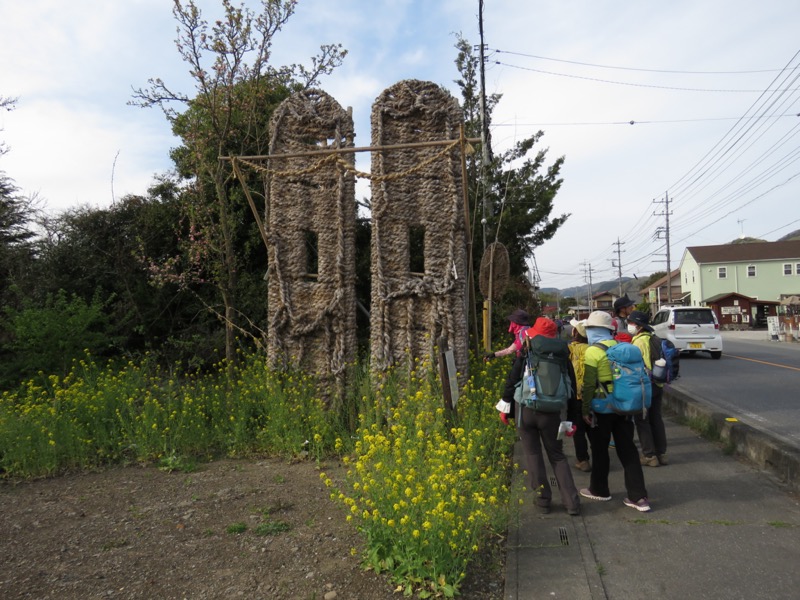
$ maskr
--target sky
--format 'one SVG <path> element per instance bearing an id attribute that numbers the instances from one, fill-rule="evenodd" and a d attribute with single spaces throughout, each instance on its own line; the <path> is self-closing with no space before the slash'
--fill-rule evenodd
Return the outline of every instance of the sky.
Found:
<path id="1" fill-rule="evenodd" d="M 670 268 L 677 268 L 686 247 L 727 243 L 743 235 L 773 241 L 800 227 L 800 5 L 794 0 L 672 0 L 668 2 L 609 0 L 484 0 L 484 42 L 487 47 L 486 90 L 503 95 L 492 116 L 492 149 L 499 153 L 539 130 L 545 132 L 537 148 L 547 149 L 547 165 L 563 155 L 562 182 L 552 215 L 571 214 L 556 236 L 535 251 L 535 269 L 541 286 L 561 288 L 635 276 L 641 279 L 667 267 L 664 234 L 669 199 Z M 159 77 L 173 88 L 191 94 L 191 80 L 173 44 L 176 36 L 171 0 L 74 0 L 0 0 L 0 96 L 18 98 L 15 111 L 0 112 L 0 139 L 10 147 L 0 166 L 25 195 L 35 194 L 51 214 L 79 206 L 105 207 L 127 194 L 144 194 L 156 175 L 170 170 L 169 150 L 178 144 L 160 110 L 129 106 L 133 88 L 146 87 L 148 78 Z M 371 104 L 383 90 L 404 79 L 428 80 L 444 86 L 457 98 L 456 33 L 478 45 L 478 0 L 302 0 L 274 44 L 273 63 L 307 63 L 323 43 L 341 43 L 348 52 L 344 64 L 320 85 L 344 107 L 353 107 L 357 145 L 369 145 Z M 198 0 L 205 17 L 212 21 L 222 14 L 219 0 Z M 359 154 L 357 167 L 369 170 L 368 154 Z M 368 194 L 368 184 L 359 182 L 359 196 Z"/>

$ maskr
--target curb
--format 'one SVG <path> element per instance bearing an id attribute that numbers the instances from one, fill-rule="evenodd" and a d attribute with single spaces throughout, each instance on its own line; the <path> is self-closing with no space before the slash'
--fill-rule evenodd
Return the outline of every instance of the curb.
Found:
<path id="1" fill-rule="evenodd" d="M 701 419 L 708 422 L 724 443 L 731 444 L 735 449 L 736 454 L 753 462 L 761 469 L 771 474 L 794 492 L 800 492 L 800 450 L 768 434 L 740 421 L 730 422 L 725 419 L 730 416 L 716 411 L 709 405 L 674 388 L 668 388 L 664 394 L 664 406 L 681 417 Z"/>

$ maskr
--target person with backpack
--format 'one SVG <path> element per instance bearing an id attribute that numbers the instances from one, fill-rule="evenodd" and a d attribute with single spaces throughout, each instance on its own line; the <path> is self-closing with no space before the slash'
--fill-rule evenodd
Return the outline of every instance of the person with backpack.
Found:
<path id="1" fill-rule="evenodd" d="M 588 344 L 584 322 L 573 319 L 569 322 L 572 328 L 571 339 L 569 345 L 570 357 L 576 376 L 576 400 L 571 402 L 568 411 L 569 419 L 575 424 L 576 429 L 573 435 L 573 441 L 576 457 L 575 467 L 581 471 L 586 472 L 591 471 L 587 426 L 582 417 L 581 411 L 582 399 L 582 388 L 584 376 L 584 357 Z"/>
<path id="2" fill-rule="evenodd" d="M 551 320 L 540 316 L 531 328 L 527 330 L 528 346 L 526 377 L 531 376 L 536 391 L 530 391 L 530 382 L 526 386 L 530 397 L 524 398 L 519 394 L 517 425 L 532 489 L 537 495 L 537 505 L 543 513 L 548 513 L 551 507 L 552 491 L 547 475 L 542 451 L 543 447 L 556 479 L 562 502 L 569 515 L 576 516 L 580 514 L 580 499 L 559 434 L 562 414 L 575 394 L 575 375 L 569 357 L 568 342 L 557 337 L 557 325 Z"/>
<path id="3" fill-rule="evenodd" d="M 635 415 L 635 423 L 642 454 L 640 461 L 643 466 L 655 467 L 668 464 L 666 453 L 667 445 L 666 432 L 662 412 L 663 382 L 659 382 L 652 379 L 653 363 L 662 357 L 661 340 L 654 333 L 649 324 L 649 315 L 641 311 L 633 311 L 627 316 L 628 326 L 628 331 L 633 337 L 632 343 L 638 347 L 642 353 L 645 366 L 651 374 L 652 388 L 651 406 L 645 415 Z"/>
<path id="4" fill-rule="evenodd" d="M 585 353 L 582 410 L 584 421 L 590 426 L 589 435 L 593 462 L 589 487 L 580 490 L 581 496 L 598 501 L 611 501 L 608 479 L 610 466 L 608 447 L 613 435 L 616 454 L 624 469 L 624 478 L 627 494 L 623 504 L 645 513 L 651 509 L 647 495 L 642 467 L 634 440 L 634 423 L 631 415 L 605 410 L 614 397 L 615 379 L 609 353 L 615 346 L 623 346 L 619 350 L 637 357 L 641 364 L 641 353 L 630 344 L 614 341 L 615 325 L 610 315 L 603 311 L 595 311 L 590 314 L 585 323 L 589 345 Z M 642 411 L 645 401 L 650 399 L 647 393 L 647 398 L 641 397 Z M 650 380 L 642 382 L 647 384 L 645 391 L 649 391 Z M 622 387 L 621 380 L 617 378 L 617 386 Z M 645 368 L 641 365 L 642 374 Z"/>
<path id="5" fill-rule="evenodd" d="M 514 392 L 522 376 L 524 364 L 523 342 L 525 338 L 525 331 L 530 327 L 531 319 L 529 313 L 522 309 L 516 309 L 508 316 L 509 324 L 508 332 L 512 334 L 514 339 L 508 347 L 500 351 L 484 354 L 484 362 L 494 358 L 513 354 L 515 358 L 507 376 L 503 395 L 497 406 L 501 421 L 506 425 L 513 423 L 515 414 L 514 405 Z"/>
<path id="6" fill-rule="evenodd" d="M 636 304 L 625 293 L 625 295 L 615 300 L 613 304 L 613 321 L 616 333 L 627 333 L 627 317 L 634 308 Z"/>
<path id="7" fill-rule="evenodd" d="M 487 362 L 490 359 L 514 354 L 517 358 L 521 355 L 523 338 L 523 332 L 531 326 L 531 317 L 524 309 L 516 309 L 508 316 L 509 324 L 508 332 L 512 334 L 514 338 L 512 342 L 509 346 L 502 350 L 485 354 L 483 359 Z"/>

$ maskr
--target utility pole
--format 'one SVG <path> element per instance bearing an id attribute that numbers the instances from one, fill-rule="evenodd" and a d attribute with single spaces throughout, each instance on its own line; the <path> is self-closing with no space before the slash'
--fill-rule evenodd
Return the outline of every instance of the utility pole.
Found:
<path id="1" fill-rule="evenodd" d="M 659 237 L 659 234 L 663 232 L 666 245 L 667 288 L 668 304 L 672 304 L 672 285 L 670 247 L 670 232 L 669 217 L 671 213 L 669 207 L 670 198 L 669 197 L 668 192 L 665 192 L 665 198 L 663 201 L 659 200 L 652 201 L 657 204 L 664 203 L 664 211 L 660 213 L 653 212 L 654 216 L 665 216 L 665 227 L 656 229 L 656 237 Z"/>
<path id="2" fill-rule="evenodd" d="M 584 261 L 584 271 L 585 281 L 589 280 L 588 281 L 587 296 L 587 302 L 589 307 L 590 313 L 593 309 L 593 305 L 592 274 L 592 269 L 591 264 Z"/>
<path id="3" fill-rule="evenodd" d="M 621 252 L 621 246 L 625 244 L 618 239 L 615 244 L 617 247 L 616 251 L 617 255 L 616 263 L 612 258 L 612 267 L 616 267 L 618 270 L 618 275 L 619 297 L 622 297 L 623 293 L 622 288 L 622 275 Z"/>
<path id="4" fill-rule="evenodd" d="M 479 54 L 480 66 L 479 70 L 480 80 L 480 114 L 481 122 L 482 172 L 482 214 L 483 248 L 485 252 L 487 241 L 487 199 L 488 171 L 490 159 L 487 110 L 485 84 L 485 50 L 483 20 L 483 14 L 484 0 L 479 0 L 479 31 L 480 43 Z"/>
<path id="5" fill-rule="evenodd" d="M 482 152 L 481 173 L 482 206 L 481 210 L 482 216 L 481 220 L 483 243 L 483 251 L 485 255 L 487 244 L 487 215 L 488 171 L 491 160 L 489 146 L 488 123 L 485 83 L 485 49 L 483 23 L 483 14 L 484 0 L 479 0 L 479 24 L 480 44 L 479 53 L 480 97 L 481 141 Z M 484 300 L 483 312 L 484 322 L 484 348 L 488 353 L 491 343 L 492 299 L 490 294 L 488 298 Z M 494 261 L 490 260 L 490 268 Z M 490 270 L 490 281 L 492 279 Z"/>

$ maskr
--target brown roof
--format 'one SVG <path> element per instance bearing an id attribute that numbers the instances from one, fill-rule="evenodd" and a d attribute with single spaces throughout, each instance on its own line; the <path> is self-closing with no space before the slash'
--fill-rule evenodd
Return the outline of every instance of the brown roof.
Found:
<path id="1" fill-rule="evenodd" d="M 752 261 L 775 260 L 789 259 L 794 260 L 800 259 L 800 240 L 773 242 L 758 242 L 750 243 L 687 247 L 686 252 L 690 253 L 699 264 Z"/>
<path id="2" fill-rule="evenodd" d="M 733 297 L 744 299 L 754 304 L 775 305 L 779 305 L 780 301 L 760 300 L 741 294 L 733 292 L 727 292 L 725 293 L 721 293 L 704 300 L 704 302 L 709 304 L 714 303 L 726 298 Z"/>
<path id="3" fill-rule="evenodd" d="M 680 278 L 680 269 L 674 269 L 670 275 L 665 274 L 664 276 L 653 282 L 649 285 L 641 290 L 642 293 L 646 293 L 646 291 L 652 289 L 656 289 L 662 286 L 666 286 L 668 278 L 673 279 L 676 277 Z M 680 280 L 677 284 L 671 283 L 672 287 L 680 287 Z"/>

